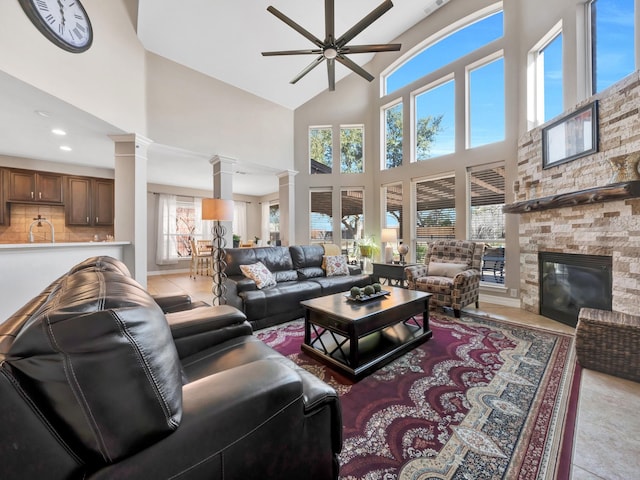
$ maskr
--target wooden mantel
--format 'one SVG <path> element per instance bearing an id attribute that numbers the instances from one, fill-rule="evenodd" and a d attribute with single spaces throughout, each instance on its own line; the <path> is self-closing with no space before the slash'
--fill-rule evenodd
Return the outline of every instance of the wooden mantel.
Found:
<path id="1" fill-rule="evenodd" d="M 503 207 L 503 213 L 527 213 L 541 211 L 558 208 L 606 202 L 640 197 L 640 180 L 634 180 L 632 181 L 624 182 L 572 192 L 523 201 L 510 204 Z"/>

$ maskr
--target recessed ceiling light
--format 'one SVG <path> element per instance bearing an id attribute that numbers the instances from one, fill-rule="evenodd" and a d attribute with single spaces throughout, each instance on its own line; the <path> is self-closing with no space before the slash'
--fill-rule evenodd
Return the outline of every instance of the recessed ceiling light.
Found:
<path id="1" fill-rule="evenodd" d="M 48 117 L 51 115 L 48 112 L 39 110 L 36 110 L 35 113 L 43 117 Z"/>
<path id="2" fill-rule="evenodd" d="M 50 131 L 53 133 L 53 134 L 61 136 L 65 136 L 67 132 L 61 129 L 55 128 Z"/>
<path id="3" fill-rule="evenodd" d="M 72 151 L 72 148 L 68 146 L 64 145 L 59 147 L 61 148 L 60 149 L 64 151 Z"/>

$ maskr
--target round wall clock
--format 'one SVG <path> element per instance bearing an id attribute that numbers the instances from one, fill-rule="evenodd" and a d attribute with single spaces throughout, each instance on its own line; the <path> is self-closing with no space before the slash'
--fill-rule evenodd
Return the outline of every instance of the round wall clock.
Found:
<path id="1" fill-rule="evenodd" d="M 93 38 L 92 27 L 87 13 L 79 0 L 18 0 L 29 19 L 43 35 L 60 48 L 75 53 L 80 53 L 85 51 L 91 46 Z"/>

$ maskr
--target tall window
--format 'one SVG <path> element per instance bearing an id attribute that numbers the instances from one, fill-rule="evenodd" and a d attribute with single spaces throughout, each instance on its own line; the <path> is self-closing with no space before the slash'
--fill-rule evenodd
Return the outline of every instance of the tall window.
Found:
<path id="1" fill-rule="evenodd" d="M 543 122 L 550 120 L 564 111 L 563 104 L 563 91 L 562 82 L 563 78 L 562 61 L 562 52 L 563 38 L 561 32 L 548 44 L 544 48 L 540 50 L 539 56 L 542 60 L 543 66 L 543 84 L 542 88 L 544 99 Z"/>
<path id="2" fill-rule="evenodd" d="M 455 152 L 455 81 L 452 79 L 425 91 L 415 96 L 415 113 L 414 138 L 415 159 L 419 161 Z"/>
<path id="3" fill-rule="evenodd" d="M 364 142 L 364 126 L 342 126 L 340 129 L 340 156 L 341 160 L 340 173 L 360 173 L 364 172 L 364 156 L 363 152 Z"/>
<path id="4" fill-rule="evenodd" d="M 196 198 L 162 194 L 158 194 L 158 230 L 156 259 L 158 264 L 175 263 L 178 259 L 191 256 L 191 251 L 190 239 L 210 239 L 210 230 L 201 219 L 201 198 Z"/>
<path id="5" fill-rule="evenodd" d="M 329 125 L 329 127 L 311 127 L 309 130 L 309 142 L 310 170 L 310 174 L 324 174 L 332 172 L 333 156 L 332 129 Z"/>
<path id="6" fill-rule="evenodd" d="M 271 243 L 271 245 L 275 245 L 280 239 L 280 213 L 279 204 L 269 204 L 269 240 Z"/>
<path id="7" fill-rule="evenodd" d="M 502 56 L 476 67 L 472 65 L 469 69 L 468 78 L 469 87 L 468 112 L 468 147 L 472 148 L 504 140 L 505 136 L 505 102 L 504 79 L 504 60 Z"/>
<path id="8" fill-rule="evenodd" d="M 505 215 L 502 211 L 505 201 L 505 172 L 504 163 L 499 163 L 471 168 L 468 172 L 468 190 L 470 194 L 470 239 L 481 241 L 492 246 L 504 246 L 505 238 Z"/>
<path id="9" fill-rule="evenodd" d="M 445 176 L 418 181 L 414 184 L 415 192 L 416 248 L 416 260 L 419 262 L 424 260 L 428 243 L 438 239 L 455 238 L 455 224 L 456 220 L 455 199 L 455 176 L 451 174 Z"/>
<path id="10" fill-rule="evenodd" d="M 562 64 L 563 58 L 562 52 L 563 48 L 562 22 L 559 22 L 529 53 L 528 88 L 528 120 L 529 129 L 537 126 L 559 115 L 564 111 L 563 102 L 563 68 Z"/>
<path id="11" fill-rule="evenodd" d="M 350 259 L 356 257 L 356 239 L 363 238 L 364 224 L 364 189 L 360 188 L 349 188 L 341 191 L 341 245 L 343 252 L 346 251 Z"/>
<path id="12" fill-rule="evenodd" d="M 392 185 L 386 185 L 382 187 L 383 200 L 385 207 L 385 213 L 383 225 L 383 228 L 397 228 L 399 238 L 402 238 L 404 225 L 403 222 L 403 191 L 402 184 L 394 184 Z"/>
<path id="13" fill-rule="evenodd" d="M 590 10 L 591 23 L 592 79 L 593 94 L 599 92 L 633 72 L 635 68 L 635 38 L 634 19 L 635 15 L 634 0 L 592 0 Z"/>
<path id="14" fill-rule="evenodd" d="M 333 223 L 332 200 L 332 191 L 328 190 L 324 191 L 316 190 L 310 192 L 310 236 L 312 242 L 333 242 Z"/>
<path id="15" fill-rule="evenodd" d="M 410 59 L 384 78 L 385 95 L 393 92 L 475 50 L 503 36 L 503 13 L 500 11 L 450 32 L 443 32 L 443 36 L 436 43 L 432 43 L 421 52 Z"/>
<path id="16" fill-rule="evenodd" d="M 384 156 L 385 162 L 382 169 L 391 169 L 402 165 L 403 155 L 403 105 L 401 102 L 383 110 L 384 114 Z"/>

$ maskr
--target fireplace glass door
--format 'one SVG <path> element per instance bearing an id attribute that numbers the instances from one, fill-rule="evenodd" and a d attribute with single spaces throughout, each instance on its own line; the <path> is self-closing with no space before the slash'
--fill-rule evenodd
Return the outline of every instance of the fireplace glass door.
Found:
<path id="1" fill-rule="evenodd" d="M 539 257 L 540 277 L 540 314 L 547 317 L 575 327 L 577 323 L 580 308 L 587 307 L 609 310 L 612 308 L 612 257 L 602 256 L 540 252 Z"/>

